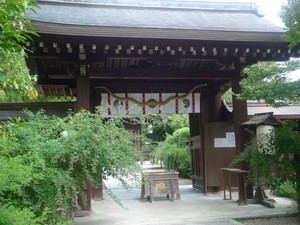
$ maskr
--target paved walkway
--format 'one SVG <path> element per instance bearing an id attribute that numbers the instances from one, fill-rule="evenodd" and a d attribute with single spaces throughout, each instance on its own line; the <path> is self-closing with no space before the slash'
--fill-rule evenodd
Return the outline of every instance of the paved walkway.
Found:
<path id="1" fill-rule="evenodd" d="M 205 195 L 192 188 L 191 185 L 180 185 L 181 200 L 176 200 L 172 202 L 164 197 L 155 197 L 152 204 L 148 201 L 140 202 L 140 189 L 136 188 L 129 192 L 123 189 L 112 179 L 105 183 L 116 195 L 122 202 L 127 209 L 125 210 L 115 203 L 105 193 L 105 200 L 98 202 L 92 202 L 93 214 L 89 217 L 75 218 L 75 225 L 165 225 L 219 225 L 228 225 L 241 224 L 232 219 L 241 218 L 272 216 L 279 216 L 293 214 L 297 212 L 296 206 L 292 204 L 292 201 L 286 198 L 268 196 L 276 200 L 275 208 L 267 208 L 261 205 L 246 205 L 238 206 L 237 201 L 237 193 L 233 193 L 233 200 L 223 200 L 223 192 Z"/>

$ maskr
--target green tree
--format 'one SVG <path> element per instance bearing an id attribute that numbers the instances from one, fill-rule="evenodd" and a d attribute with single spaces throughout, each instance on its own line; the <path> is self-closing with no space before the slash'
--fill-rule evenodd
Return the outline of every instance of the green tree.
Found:
<path id="1" fill-rule="evenodd" d="M 23 18 L 23 14 L 37 6 L 36 2 L 33 0 L 0 0 L 0 101 L 21 101 L 33 99 L 37 98 L 37 93 L 34 88 L 36 78 L 31 76 L 25 62 L 26 52 L 25 44 L 26 40 L 30 39 L 32 35 L 36 35 L 32 28 L 29 20 Z"/>
<path id="2" fill-rule="evenodd" d="M 242 92 L 240 94 L 236 94 L 240 100 L 263 100 L 267 103 L 275 107 L 286 106 L 292 103 L 299 103 L 300 91 L 300 80 L 292 82 L 287 77 L 289 72 L 300 68 L 300 60 L 294 60 L 283 63 L 265 62 L 258 63 L 244 69 L 244 73 L 246 77 L 240 82 L 242 88 Z"/>
<path id="3" fill-rule="evenodd" d="M 281 17 L 287 28 L 287 31 L 285 35 L 285 39 L 289 41 L 291 43 L 290 45 L 291 47 L 295 47 L 296 45 L 300 44 L 300 1 L 298 0 L 288 0 L 286 5 L 283 5 L 281 11 Z"/>
<path id="4" fill-rule="evenodd" d="M 253 177 L 259 186 L 260 184 L 261 177 L 271 189 L 275 191 L 282 185 L 289 183 L 291 183 L 297 194 L 298 211 L 299 223 L 300 221 L 300 163 L 299 165 L 300 157 L 300 133 L 294 131 L 297 125 L 294 121 L 290 122 L 286 122 L 281 128 L 275 128 L 273 132 L 269 134 L 263 143 L 257 142 L 255 141 L 249 146 L 234 160 L 234 164 L 242 162 L 247 162 L 249 166 L 249 170 L 253 172 L 253 176 L 250 176 L 250 182 L 253 182 Z"/>

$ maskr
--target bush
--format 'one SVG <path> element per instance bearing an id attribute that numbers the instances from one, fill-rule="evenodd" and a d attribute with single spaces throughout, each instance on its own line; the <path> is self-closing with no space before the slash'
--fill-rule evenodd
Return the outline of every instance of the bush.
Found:
<path id="1" fill-rule="evenodd" d="M 151 158 L 154 163 L 163 162 L 163 163 L 167 170 L 173 170 L 178 171 L 181 177 L 191 178 L 192 173 L 191 170 L 191 155 L 189 141 L 190 141 L 189 130 L 188 126 L 183 128 L 179 129 L 172 134 L 174 135 L 168 135 L 165 141 L 159 143 L 158 147 L 153 151 Z"/>
<path id="2" fill-rule="evenodd" d="M 126 189 L 130 186 L 126 182 L 140 181 L 140 170 L 137 160 L 139 160 L 139 152 L 134 145 L 134 135 L 123 128 L 123 118 L 114 118 L 106 121 L 98 114 L 82 111 L 82 112 L 62 118 L 46 116 L 42 111 L 34 115 L 27 111 L 29 118 L 28 123 L 7 123 L 2 126 L 0 144 L 0 205 L 3 209 L 0 221 L 4 224 L 68 224 L 72 223 L 69 219 L 73 206 L 77 204 L 77 194 L 84 195 L 82 190 L 87 179 L 95 187 L 99 186 L 99 174 L 102 173 L 104 179 L 108 176 L 112 176 L 121 182 Z M 19 222 L 10 215 L 14 213 L 18 215 L 24 215 L 24 221 L 34 221 L 32 222 Z"/>
<path id="3" fill-rule="evenodd" d="M 22 209 L 17 208 L 11 205 L 0 205 L 0 225 L 37 225 L 34 218 L 35 215 L 32 212 L 32 211 L 26 208 Z"/>
<path id="4" fill-rule="evenodd" d="M 282 184 L 281 185 L 276 187 L 273 189 L 273 193 L 279 196 L 286 197 L 290 198 L 294 200 L 297 200 L 297 195 L 296 191 L 294 187 L 291 183 L 287 182 L 286 182 Z"/>

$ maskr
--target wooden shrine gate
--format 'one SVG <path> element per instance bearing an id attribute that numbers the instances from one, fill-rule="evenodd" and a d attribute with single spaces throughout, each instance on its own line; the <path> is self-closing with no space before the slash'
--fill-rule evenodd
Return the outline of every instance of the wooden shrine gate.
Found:
<path id="1" fill-rule="evenodd" d="M 236 94 L 240 92 L 239 81 L 244 77 L 243 68 L 259 61 L 282 61 L 300 55 L 300 48 L 289 49 L 287 42 L 282 39 L 284 29 L 271 23 L 259 15 L 252 3 L 201 1 L 188 0 L 182 1 L 154 0 L 104 0 L 100 1 L 84 0 L 38 0 L 40 7 L 35 14 L 31 12 L 27 14 L 40 37 L 27 42 L 26 45 L 32 52 L 27 60 L 31 73 L 39 75 L 40 92 L 53 93 L 51 88 L 59 85 L 61 91 L 54 92 L 77 96 L 77 110 L 84 109 L 93 111 L 101 101 L 101 93 L 107 92 L 95 88 L 102 85 L 114 93 L 187 93 L 196 85 L 207 84 L 196 91 L 201 94 L 201 109 L 199 114 L 190 114 L 190 122 L 192 142 L 193 170 L 194 187 L 208 191 L 212 190 L 218 182 L 210 182 L 209 177 L 219 174 L 215 169 L 206 167 L 214 163 L 215 159 L 207 157 L 208 145 L 216 138 L 223 138 L 224 132 L 218 136 L 207 136 L 205 130 L 209 123 L 229 122 L 235 137 L 235 147 L 229 151 L 237 153 L 243 151 L 245 139 L 241 124 L 247 120 L 247 111 L 246 102 L 233 99 L 233 114 L 227 115 L 222 107 L 221 94 L 231 87 Z M 220 153 L 213 146 L 210 150 Z M 90 203 L 85 210 L 90 210 Z"/>

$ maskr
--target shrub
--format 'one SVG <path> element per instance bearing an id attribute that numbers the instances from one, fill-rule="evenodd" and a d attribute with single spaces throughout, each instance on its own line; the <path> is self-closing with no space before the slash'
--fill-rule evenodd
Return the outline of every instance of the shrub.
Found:
<path id="1" fill-rule="evenodd" d="M 178 171 L 181 177 L 191 178 L 192 173 L 191 170 L 191 155 L 189 141 L 190 138 L 189 133 L 189 127 L 185 127 L 175 131 L 172 135 L 168 135 L 165 141 L 159 143 L 158 147 L 153 151 L 151 158 L 154 163 L 163 162 L 167 170 L 174 170 Z"/>
<path id="2" fill-rule="evenodd" d="M 86 180 L 92 183 L 95 187 L 99 186 L 99 174 L 102 173 L 104 179 L 108 176 L 112 176 L 121 182 L 125 188 L 129 188 L 128 182 L 140 181 L 140 170 L 137 160 L 139 160 L 139 151 L 135 149 L 133 133 L 124 130 L 122 117 L 105 120 L 98 113 L 94 114 L 85 111 L 62 118 L 46 116 L 42 111 L 36 114 L 28 113 L 29 119 L 27 123 L 7 123 L 2 126 L 2 139 L 0 139 L 0 204 L 4 210 L 3 218 L 4 224 L 14 224 L 14 218 L 10 216 L 12 212 L 27 215 L 28 220 L 33 219 L 31 224 L 70 224 L 69 218 L 73 207 L 77 202 L 78 193 L 84 197 L 82 189 Z M 15 224 L 26 224 L 20 222 Z"/>
<path id="3" fill-rule="evenodd" d="M 294 187 L 291 183 L 287 182 L 284 183 L 278 186 L 273 188 L 273 193 L 279 196 L 286 197 L 290 198 L 294 200 L 297 200 L 297 195 L 296 191 Z"/>
<path id="4" fill-rule="evenodd" d="M 34 216 L 35 216 L 32 212 L 32 211 L 26 208 L 20 209 L 15 207 L 11 205 L 0 205 L 0 225 L 34 225 L 38 224 L 35 221 Z"/>

